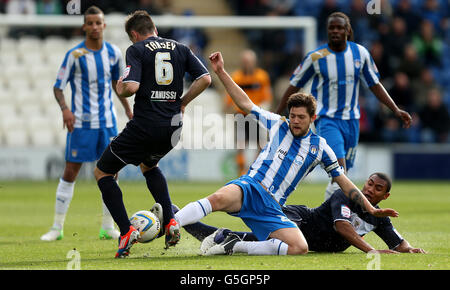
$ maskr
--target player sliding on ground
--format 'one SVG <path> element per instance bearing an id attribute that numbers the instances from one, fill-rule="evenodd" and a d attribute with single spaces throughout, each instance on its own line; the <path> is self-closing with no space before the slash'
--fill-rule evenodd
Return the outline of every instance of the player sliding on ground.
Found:
<path id="1" fill-rule="evenodd" d="M 236 85 L 224 68 L 224 62 L 220 52 L 215 52 L 210 57 L 211 64 L 213 69 L 238 107 L 247 114 L 251 113 L 256 117 L 260 124 L 268 129 L 270 138 L 268 143 L 251 166 L 247 174 L 229 183 L 208 197 L 189 204 L 176 213 L 175 217 L 180 226 L 196 223 L 208 214 L 214 211 L 224 211 L 242 219 L 257 237 L 258 242 L 252 242 L 252 249 L 258 253 L 267 255 L 306 254 L 308 250 L 308 244 L 298 226 L 286 217 L 281 208 L 289 195 L 300 181 L 319 164 L 323 165 L 324 170 L 337 182 L 349 199 L 361 206 L 363 210 L 374 216 L 398 216 L 397 211 L 390 209 L 379 209 L 374 207 L 354 184 L 345 176 L 343 170 L 339 165 L 334 153 L 327 144 L 325 140 L 311 131 L 310 126 L 315 119 L 316 101 L 312 95 L 300 93 L 293 94 L 288 100 L 289 120 L 276 114 L 264 110 L 254 105 L 240 87 Z M 231 234 L 222 245 L 225 252 L 230 251 L 239 239 Z M 254 252 L 247 250 L 248 255 Z"/>
<path id="2" fill-rule="evenodd" d="M 426 253 L 423 249 L 412 247 L 396 230 L 388 217 L 376 217 L 364 212 L 360 206 L 351 200 L 339 189 L 334 192 L 329 199 L 316 208 L 309 208 L 304 205 L 291 205 L 283 206 L 282 209 L 288 218 L 297 224 L 307 241 L 309 250 L 319 252 L 343 252 L 352 245 L 364 252 L 393 253 Z M 222 244 L 229 235 L 237 235 L 241 241 L 257 241 L 256 236 L 250 232 L 236 232 L 223 228 L 218 228 L 198 222 L 184 227 L 186 231 L 202 242 L 200 249 L 203 255 L 225 254 L 224 248 Z M 386 174 L 377 172 L 370 175 L 366 181 L 361 191 L 373 206 L 377 206 L 382 200 L 386 200 L 390 196 L 392 181 Z M 377 250 L 362 237 L 372 231 L 377 234 L 388 246 L 390 250 Z M 244 244 L 237 242 L 229 253 L 238 253 L 244 249 L 251 247 L 252 243 Z"/>

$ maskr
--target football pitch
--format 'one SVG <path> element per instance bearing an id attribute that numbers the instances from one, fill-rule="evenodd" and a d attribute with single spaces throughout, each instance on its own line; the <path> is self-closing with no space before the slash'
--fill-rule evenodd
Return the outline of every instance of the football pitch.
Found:
<path id="1" fill-rule="evenodd" d="M 56 181 L 42 182 L 19 181 L 13 182 L 0 181 L 0 269 L 51 269 L 56 270 L 73 269 L 92 270 L 101 269 L 110 270 L 114 269 L 133 270 L 138 269 L 161 270 L 276 270 L 287 269 L 291 270 L 310 269 L 336 270 L 357 269 L 420 269 L 450 269 L 450 182 L 417 182 L 395 181 L 389 199 L 382 202 L 379 206 L 395 208 L 401 215 L 392 220 L 398 232 L 413 246 L 425 249 L 429 254 L 406 254 L 371 256 L 351 247 L 342 253 L 317 253 L 311 252 L 303 256 L 249 256 L 241 254 L 230 256 L 199 256 L 199 242 L 182 229 L 182 239 L 176 247 L 165 250 L 163 237 L 150 243 L 134 245 L 128 258 L 124 259 L 113 259 L 117 246 L 117 241 L 99 240 L 98 236 L 101 220 L 101 196 L 95 183 L 91 181 L 78 181 L 75 187 L 75 193 L 66 219 L 63 239 L 55 242 L 40 242 L 40 236 L 46 232 L 53 222 Z M 170 182 L 169 188 L 173 202 L 181 207 L 192 201 L 202 198 L 218 189 L 223 183 Z M 129 216 L 136 211 L 150 208 L 154 202 L 143 181 L 132 182 L 120 181 Z M 312 184 L 306 183 L 299 187 L 290 197 L 287 204 L 303 204 L 313 207 L 322 203 L 325 184 Z M 239 230 L 248 230 L 241 220 L 223 213 L 213 213 L 202 220 L 207 224 Z M 364 238 L 377 249 L 386 249 L 386 245 L 373 232 Z"/>

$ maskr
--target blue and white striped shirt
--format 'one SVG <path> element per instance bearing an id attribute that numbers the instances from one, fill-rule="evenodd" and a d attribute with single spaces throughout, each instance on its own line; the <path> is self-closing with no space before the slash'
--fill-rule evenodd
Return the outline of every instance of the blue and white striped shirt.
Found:
<path id="1" fill-rule="evenodd" d="M 118 80 L 123 73 L 124 65 L 121 52 L 119 48 L 107 42 L 103 42 L 101 50 L 95 51 L 88 49 L 84 41 L 68 51 L 59 70 L 54 87 L 63 90 L 70 82 L 72 94 L 72 105 L 71 109 L 75 116 L 75 128 L 81 128 L 94 129 L 115 127 L 117 123 L 116 118 L 116 114 L 112 94 L 112 80 Z"/>
<path id="2" fill-rule="evenodd" d="M 308 54 L 292 75 L 290 81 L 291 85 L 301 88 L 310 88 L 310 93 L 317 99 L 317 108 L 318 116 L 326 116 L 343 120 L 356 119 L 360 118 L 359 104 L 358 102 L 360 79 L 368 87 L 375 85 L 379 82 L 379 74 L 375 64 L 369 52 L 362 46 L 353 42 L 347 41 L 347 45 L 345 50 L 341 52 L 333 52 L 326 43 Z"/>
<path id="3" fill-rule="evenodd" d="M 333 151 L 326 142 L 325 139 L 315 134 L 310 129 L 306 136 L 300 137 L 294 137 L 289 128 L 289 120 L 276 114 L 264 110 L 254 105 L 251 113 L 255 116 L 261 125 L 269 130 L 269 141 L 255 161 L 250 167 L 247 175 L 253 178 L 267 188 L 267 189 L 282 206 L 290 194 L 303 179 L 319 164 L 323 167 L 330 177 L 336 177 L 343 174 L 343 169 L 339 165 L 336 157 Z"/>

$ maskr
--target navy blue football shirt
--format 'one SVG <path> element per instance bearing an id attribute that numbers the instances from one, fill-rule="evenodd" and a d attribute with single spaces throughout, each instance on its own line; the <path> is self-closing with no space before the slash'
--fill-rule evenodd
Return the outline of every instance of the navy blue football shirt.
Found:
<path id="1" fill-rule="evenodd" d="M 186 72 L 190 74 L 194 80 L 199 78 L 209 73 L 207 69 L 188 47 L 176 41 L 155 36 L 151 36 L 145 40 L 135 43 L 128 48 L 126 54 L 126 68 L 124 74 L 123 82 L 137 82 L 141 85 L 136 93 L 134 108 L 134 119 L 139 123 L 146 126 L 164 126 L 179 125 L 173 123 L 173 117 L 181 113 L 181 99 L 183 92 L 183 86 L 184 76 Z"/>
<path id="2" fill-rule="evenodd" d="M 340 252 L 345 250 L 352 245 L 336 231 L 334 226 L 335 222 L 340 220 L 348 222 L 352 225 L 357 233 L 361 236 L 373 231 L 392 249 L 399 245 L 403 240 L 402 236 L 396 231 L 388 217 L 376 217 L 362 210 L 361 206 L 352 201 L 339 189 L 327 200 L 318 207 L 314 208 L 309 208 L 305 206 L 288 205 L 283 210 L 287 217 L 298 224 L 308 242 L 309 250 L 314 251 Z"/>

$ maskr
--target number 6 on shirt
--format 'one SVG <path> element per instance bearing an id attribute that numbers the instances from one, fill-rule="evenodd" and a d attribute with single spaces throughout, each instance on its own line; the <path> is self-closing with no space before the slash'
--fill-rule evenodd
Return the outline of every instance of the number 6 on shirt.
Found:
<path id="1" fill-rule="evenodd" d="M 173 79 L 173 69 L 172 64 L 167 60 L 171 60 L 171 57 L 169 52 L 157 52 L 155 55 L 155 75 L 156 83 L 159 85 L 169 85 L 172 83 Z"/>

